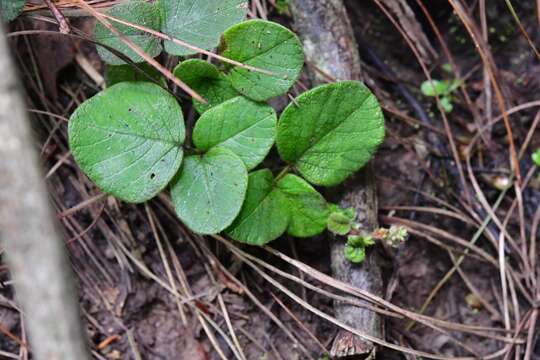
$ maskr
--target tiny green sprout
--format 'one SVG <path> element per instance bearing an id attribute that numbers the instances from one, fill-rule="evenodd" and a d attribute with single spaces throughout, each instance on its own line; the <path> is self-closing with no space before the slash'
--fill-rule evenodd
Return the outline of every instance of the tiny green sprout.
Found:
<path id="1" fill-rule="evenodd" d="M 539 148 L 533 153 L 532 158 L 533 162 L 539 167 L 540 167 L 540 148 Z"/>
<path id="2" fill-rule="evenodd" d="M 421 91 L 425 96 L 432 97 L 440 97 L 440 103 L 443 108 L 445 112 L 449 113 L 453 110 L 453 106 L 452 101 L 453 100 L 452 93 L 460 86 L 461 82 L 457 79 L 451 80 L 439 80 L 433 79 L 430 81 L 424 81 L 421 86 Z"/>
<path id="3" fill-rule="evenodd" d="M 356 211 L 352 208 L 344 209 L 334 205 L 331 209 L 331 212 L 328 218 L 327 223 L 327 227 L 329 231 L 337 235 L 345 236 L 350 232 L 353 227 L 356 216 Z"/>
<path id="4" fill-rule="evenodd" d="M 349 235 L 347 239 L 348 239 L 344 249 L 345 257 L 350 261 L 357 264 L 362 262 L 365 258 L 366 253 L 365 252 L 366 247 L 374 245 L 374 240 L 372 236 L 353 235 Z"/>

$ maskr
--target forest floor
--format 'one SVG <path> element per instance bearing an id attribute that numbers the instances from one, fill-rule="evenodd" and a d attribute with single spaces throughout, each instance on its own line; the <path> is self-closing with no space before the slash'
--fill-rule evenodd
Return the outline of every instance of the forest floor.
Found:
<path id="1" fill-rule="evenodd" d="M 468 24 L 481 36 L 483 29 L 490 45 L 489 50 L 476 47 L 463 21 L 446 0 L 408 1 L 422 28 L 395 28 L 403 23 L 391 12 L 382 12 L 377 1 L 345 1 L 358 39 L 365 81 L 382 102 L 387 122 L 387 138 L 374 159 L 381 225 L 405 225 L 412 236 L 398 249 L 373 248 L 381 253 L 386 289 L 385 299 L 402 308 L 452 323 L 442 331 L 395 316 L 384 317 L 387 342 L 450 357 L 495 355 L 491 358 L 540 359 L 536 336 L 539 295 L 537 250 L 540 216 L 540 189 L 530 154 L 539 147 L 540 58 L 522 32 L 504 1 L 467 1 Z M 316 280 L 312 272 L 331 273 L 328 237 L 305 240 L 280 239 L 270 245 L 276 250 L 313 268 L 304 271 L 266 251 L 192 235 L 176 218 L 167 197 L 161 196 L 144 205 L 127 205 L 101 193 L 76 166 L 67 146 L 67 119 L 79 104 L 102 88 L 104 70 L 93 44 L 83 39 L 37 34 L 45 30 L 57 30 L 57 26 L 38 16 L 26 16 L 11 25 L 12 43 L 28 95 L 28 107 L 32 113 L 51 198 L 57 212 L 79 286 L 80 302 L 95 359 L 235 359 L 241 351 L 247 359 L 318 359 L 328 352 L 338 327 L 310 311 L 307 304 L 332 315 L 332 299 L 301 284 L 303 280 L 316 288 L 339 294 L 330 284 Z M 0 265 L 0 351 L 19 357 L 27 336 L 14 300 L 7 267 Z M 438 109 L 435 99 L 422 95 L 420 88 L 427 71 L 435 79 L 460 79 L 462 86 L 452 94 L 454 110 L 446 114 Z M 519 21 L 535 46 L 540 47 L 539 5 L 532 1 L 513 1 Z M 259 1 L 251 16 L 266 17 L 292 27 L 292 19 L 273 8 L 273 1 Z M 95 21 L 78 17 L 71 25 L 90 35 Z M 378 359 L 415 359 L 405 353 L 382 349 Z M 509 136 L 515 144 L 521 172 L 510 166 L 511 152 Z M 489 74 L 478 50 L 492 63 L 497 86 L 490 85 Z M 277 281 L 302 300 L 295 301 L 269 280 Z M 524 341 L 509 345 L 500 340 L 506 334 Z M 268 264 L 293 276 L 294 281 L 275 274 Z M 162 55 L 161 62 L 172 67 L 177 59 Z M 187 100 L 182 105 L 193 121 L 195 114 Z M 303 91 L 298 85 L 291 93 L 295 96 Z M 496 91 L 502 91 L 503 111 Z M 39 30 L 33 34 L 22 34 L 22 30 Z M 179 290 L 184 300 L 171 294 Z M 508 128 L 501 114 L 508 114 Z"/>

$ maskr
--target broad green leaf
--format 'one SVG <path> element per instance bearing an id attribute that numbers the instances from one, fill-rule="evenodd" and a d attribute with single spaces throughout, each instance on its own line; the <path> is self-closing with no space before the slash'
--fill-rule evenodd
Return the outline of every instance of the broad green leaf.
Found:
<path id="1" fill-rule="evenodd" d="M 229 150 L 222 148 L 214 148 L 203 155 L 192 155 L 185 158 L 182 168 L 178 176 L 174 181 L 171 189 L 172 199 L 179 217 L 192 231 L 202 234 L 215 234 L 220 232 L 230 225 L 239 213 L 245 198 L 248 179 L 247 171 L 241 159 Z"/>
<path id="2" fill-rule="evenodd" d="M 82 104 L 73 114 L 69 123 L 69 138 L 70 148 L 75 159 L 81 168 L 103 191 L 114 195 L 125 201 L 139 203 L 152 198 L 168 184 L 180 167 L 183 154 L 182 145 L 185 135 L 185 131 L 181 109 L 175 98 L 157 85 L 144 82 L 124 82 L 110 87 Z"/>
<path id="3" fill-rule="evenodd" d="M 105 80 L 108 87 L 110 87 L 118 83 L 127 81 L 134 82 L 140 81 L 157 82 L 162 85 L 166 86 L 166 82 L 161 73 L 148 63 L 141 63 L 139 64 L 109 65 L 106 65 L 105 70 Z"/>
<path id="4" fill-rule="evenodd" d="M 286 231 L 290 217 L 290 211 L 288 207 L 288 202 L 283 193 L 275 187 L 273 174 L 268 169 L 264 169 L 250 173 L 246 198 L 240 213 L 231 226 L 227 230 L 227 234 L 235 240 L 253 245 L 263 245 L 275 239 L 281 235 Z"/>
<path id="5" fill-rule="evenodd" d="M 296 81 L 302 69 L 304 62 L 304 57 L 302 44 L 296 35 L 288 29 L 276 23 L 260 20 L 250 20 L 234 26 L 227 30 L 223 36 L 224 56 L 248 65 L 271 72 L 273 75 L 264 74 L 236 66 L 230 71 L 229 76 L 234 87 L 242 94 L 257 101 L 264 101 L 287 92 Z"/>
<path id="6" fill-rule="evenodd" d="M 107 13 L 108 15 L 139 25 L 155 30 L 159 30 L 161 25 L 161 19 L 159 3 L 150 3 L 144 0 L 132 0 L 113 6 Z M 126 25 L 121 24 L 110 21 L 114 28 L 130 39 L 150 56 L 154 57 L 160 54 L 162 50 L 160 39 L 145 32 Z M 139 63 L 145 60 L 134 51 L 118 37 L 100 23 L 97 23 L 95 31 L 95 40 L 98 42 L 113 48 L 124 54 L 135 63 Z M 114 65 L 120 65 L 125 64 L 125 61 L 101 46 L 98 46 L 98 52 L 100 56 L 106 63 Z"/>
<path id="7" fill-rule="evenodd" d="M 163 13 L 163 22 L 162 32 L 175 38 L 183 41 L 189 44 L 206 50 L 210 50 L 218 45 L 221 34 L 229 27 L 242 21 L 246 17 L 248 6 L 247 0 L 160 0 Z M 170 54 L 184 56 L 196 53 L 197 52 L 169 41 L 165 41 L 165 50 Z"/>
<path id="8" fill-rule="evenodd" d="M 22 11 L 27 0 L 0 0 L 0 17 L 4 20 L 8 22 L 16 18 Z"/>
<path id="9" fill-rule="evenodd" d="M 301 95 L 284 110 L 279 121 L 276 143 L 281 157 L 296 167 L 300 174 L 313 184 L 327 186 L 337 185 L 368 162 L 378 146 L 384 140 L 384 118 L 376 97 L 362 83 L 355 81 L 344 81 L 337 83 L 320 86 Z"/>
<path id="10" fill-rule="evenodd" d="M 326 227 L 329 209 L 326 201 L 322 195 L 303 179 L 293 174 L 287 174 L 277 182 L 277 188 L 284 194 L 287 200 L 291 214 L 290 221 L 287 230 L 288 234 L 297 237 L 307 237 L 314 236 L 321 233 Z"/>
<path id="11" fill-rule="evenodd" d="M 447 81 L 433 79 L 430 81 L 428 80 L 423 82 L 421 85 L 421 92 L 426 96 L 434 97 L 448 94 L 451 90 L 451 84 Z"/>
<path id="12" fill-rule="evenodd" d="M 252 169 L 262 162 L 270 150 L 274 142 L 276 131 L 277 117 L 273 108 L 265 104 L 257 103 L 240 96 L 225 102 L 205 112 L 196 123 L 193 132 L 193 143 L 199 149 L 204 151 L 217 146 L 226 148 L 232 151 L 243 160 L 248 170 Z"/>
<path id="13" fill-rule="evenodd" d="M 191 59 L 181 62 L 174 70 L 174 75 L 180 79 L 205 99 L 209 104 L 204 104 L 194 99 L 193 101 L 195 109 L 201 114 L 212 107 L 239 95 L 239 93 L 233 88 L 229 79 L 217 69 L 214 65 L 199 59 Z"/>

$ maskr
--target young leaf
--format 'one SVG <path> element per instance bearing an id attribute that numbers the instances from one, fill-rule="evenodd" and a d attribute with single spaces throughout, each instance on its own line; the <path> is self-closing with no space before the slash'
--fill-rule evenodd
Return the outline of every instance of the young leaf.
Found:
<path id="1" fill-rule="evenodd" d="M 217 69 L 214 65 L 199 59 L 189 59 L 179 64 L 174 70 L 174 75 L 180 79 L 205 99 L 209 104 L 203 104 L 196 100 L 193 100 L 194 108 L 201 114 L 207 110 L 225 101 L 238 96 L 240 94 L 233 88 L 229 79 Z"/>
<path id="2" fill-rule="evenodd" d="M 329 210 L 330 214 L 327 221 L 327 226 L 328 230 L 335 234 L 344 236 L 350 232 L 354 225 L 357 214 L 354 208 L 343 208 L 335 204 L 329 204 Z"/>
<path id="3" fill-rule="evenodd" d="M 254 245 L 263 245 L 275 239 L 281 235 L 286 231 L 290 217 L 290 211 L 288 207 L 288 202 L 283 193 L 274 186 L 274 177 L 268 168 L 250 173 L 246 198 L 240 213 L 231 226 L 227 230 L 227 234 L 232 238 L 238 241 Z"/>
<path id="4" fill-rule="evenodd" d="M 250 20 L 234 26 L 226 31 L 223 36 L 223 42 L 225 49 L 223 56 L 270 72 L 274 75 L 269 75 L 239 67 L 234 67 L 229 74 L 233 87 L 244 95 L 257 101 L 264 101 L 287 92 L 297 80 L 304 63 L 304 57 L 302 44 L 295 34 L 286 28 L 276 23 L 260 20 Z"/>
<path id="5" fill-rule="evenodd" d="M 533 161 L 536 165 L 540 167 L 540 148 L 536 150 L 532 156 Z"/>
<path id="6" fill-rule="evenodd" d="M 164 78 L 159 71 L 157 71 L 154 67 L 147 63 L 142 63 L 134 65 L 130 64 L 118 65 L 106 65 L 105 70 L 105 80 L 108 87 L 110 87 L 118 83 L 127 81 L 134 82 L 140 81 L 157 82 L 165 86 L 166 82 Z"/>
<path id="7" fill-rule="evenodd" d="M 22 11 L 27 0 L 0 0 L 0 18 L 8 22 L 16 18 Z"/>
<path id="8" fill-rule="evenodd" d="M 197 148 L 204 151 L 217 146 L 229 149 L 242 159 L 249 170 L 257 166 L 267 155 L 274 142 L 276 130 L 277 118 L 273 108 L 265 104 L 257 103 L 240 96 L 225 102 L 205 112 L 196 123 L 193 132 L 193 142 Z"/>
<path id="9" fill-rule="evenodd" d="M 451 113 L 453 110 L 452 100 L 451 100 L 450 96 L 444 96 L 440 98 L 440 103 L 442 107 L 446 113 Z"/>
<path id="10" fill-rule="evenodd" d="M 219 233 L 231 224 L 238 214 L 244 201 L 248 180 L 247 171 L 241 159 L 229 150 L 222 148 L 214 148 L 203 155 L 197 155 L 187 156 L 178 177 L 173 181 L 171 191 L 172 199 L 179 217 L 192 231 L 202 234 L 212 234 Z"/>
<path id="11" fill-rule="evenodd" d="M 421 85 L 421 92 L 426 96 L 432 97 L 445 95 L 450 93 L 451 86 L 448 81 L 438 80 L 433 79 L 430 81 L 428 80 L 423 82 Z"/>
<path id="12" fill-rule="evenodd" d="M 320 234 L 326 227 L 329 210 L 328 205 L 324 197 L 302 178 L 292 174 L 287 174 L 277 182 L 277 187 L 286 197 L 291 214 L 290 221 L 287 229 L 287 233 L 296 237 L 308 237 Z"/>
<path id="13" fill-rule="evenodd" d="M 276 142 L 279 153 L 284 160 L 294 165 L 300 173 L 310 182 L 317 185 L 330 186 L 338 184 L 367 163 L 384 137 L 384 117 L 376 98 L 362 83 L 354 81 L 345 81 L 337 83 L 320 86 L 301 95 L 283 111 L 279 122 Z"/>
<path id="14" fill-rule="evenodd" d="M 345 256 L 350 262 L 358 264 L 362 262 L 365 258 L 365 247 L 355 247 L 348 244 L 347 243 L 344 249 L 345 255 Z"/>
<path id="15" fill-rule="evenodd" d="M 181 109 L 175 98 L 156 84 L 142 82 L 124 82 L 110 87 L 82 104 L 73 114 L 69 123 L 69 138 L 70 148 L 75 159 L 81 168 L 102 190 L 128 202 L 143 202 L 153 197 L 167 185 L 180 167 L 183 154 L 182 145 L 185 135 L 185 131 Z"/>
<path id="16" fill-rule="evenodd" d="M 240 22 L 246 17 L 248 6 L 247 0 L 160 0 L 163 11 L 163 15 L 164 23 L 162 28 L 162 32 L 189 44 L 207 50 L 214 48 L 218 45 L 221 34 L 229 27 Z M 169 41 L 165 41 L 165 50 L 170 54 L 184 56 L 196 53 L 197 52 Z"/>
<path id="17" fill-rule="evenodd" d="M 126 2 L 117 4 L 110 9 L 107 14 L 113 17 L 117 18 L 155 30 L 159 30 L 161 25 L 161 19 L 159 3 L 150 3 L 144 0 L 133 0 Z M 145 32 L 126 25 L 119 24 L 111 20 L 110 23 L 120 32 L 136 44 L 150 56 L 154 57 L 160 54 L 162 50 L 161 43 L 159 39 Z M 110 31 L 100 23 L 97 23 L 95 31 L 95 40 L 98 42 L 113 48 L 124 54 L 135 63 L 139 63 L 145 60 L 136 53 L 115 34 Z M 125 64 L 125 61 L 101 46 L 98 46 L 98 53 L 105 62 L 112 65 L 120 65 Z"/>

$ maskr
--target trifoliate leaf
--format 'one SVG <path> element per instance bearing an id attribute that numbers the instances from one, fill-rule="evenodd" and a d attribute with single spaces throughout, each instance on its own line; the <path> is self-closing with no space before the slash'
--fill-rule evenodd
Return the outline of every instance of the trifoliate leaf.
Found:
<path id="1" fill-rule="evenodd" d="M 227 234 L 235 240 L 253 245 L 263 245 L 277 238 L 286 231 L 290 217 L 290 211 L 288 206 L 288 202 L 283 193 L 275 187 L 273 174 L 268 169 L 264 169 L 250 173 L 248 188 L 245 201 L 243 205 L 240 213 L 231 226 L 227 230 Z"/>
<path id="2" fill-rule="evenodd" d="M 143 0 L 132 0 L 115 5 L 107 11 L 108 15 L 119 19 L 155 30 L 159 30 L 161 25 L 161 18 L 159 4 L 158 2 L 153 3 Z M 162 50 L 160 39 L 141 30 L 109 20 L 109 21 L 114 28 L 127 37 L 152 58 L 160 54 Z M 95 40 L 98 42 L 113 48 L 124 54 L 135 63 L 139 63 L 145 60 L 134 51 L 120 38 L 100 23 L 97 23 L 95 31 Z M 125 64 L 125 61 L 101 46 L 98 46 L 98 53 L 103 60 L 108 64 L 117 65 Z"/>
<path id="3" fill-rule="evenodd" d="M 342 208 L 332 203 L 329 207 L 330 214 L 328 217 L 327 226 L 328 230 L 335 234 L 344 236 L 350 232 L 353 227 L 356 216 L 356 212 L 354 208 Z"/>
<path id="4" fill-rule="evenodd" d="M 257 166 L 267 155 L 274 142 L 276 130 L 277 118 L 273 108 L 265 104 L 257 103 L 240 96 L 225 102 L 205 112 L 196 123 L 193 132 L 193 143 L 199 149 L 204 151 L 217 146 L 226 148 L 232 151 L 243 160 L 248 170 Z"/>
<path id="5" fill-rule="evenodd" d="M 282 158 L 296 167 L 300 174 L 313 184 L 327 186 L 337 185 L 363 166 L 370 160 L 378 146 L 384 140 L 384 118 L 376 97 L 361 82 L 351 81 L 344 81 L 337 83 L 320 86 L 301 95 L 284 110 L 278 123 L 277 144 L 278 150 Z"/>
<path id="6" fill-rule="evenodd" d="M 362 262 L 365 258 L 365 248 L 363 247 L 354 247 L 347 244 L 344 249 L 345 257 L 350 261 L 357 264 Z"/>
<path id="7" fill-rule="evenodd" d="M 189 44 L 206 50 L 210 50 L 218 45 L 221 34 L 229 27 L 240 22 L 246 17 L 248 6 L 247 0 L 160 0 L 161 6 L 163 10 L 163 15 L 164 23 L 162 28 L 162 32 Z M 165 50 L 170 54 L 184 56 L 196 53 L 197 52 L 169 41 L 165 41 Z"/>
<path id="8" fill-rule="evenodd" d="M 0 0 L 0 16 L 4 21 L 8 22 L 16 18 L 22 11 L 27 0 Z"/>
<path id="9" fill-rule="evenodd" d="M 257 101 L 264 101 L 287 92 L 297 80 L 303 66 L 304 58 L 302 44 L 296 35 L 286 28 L 276 23 L 260 20 L 250 20 L 234 26 L 227 30 L 223 36 L 224 56 L 248 65 L 271 72 L 273 75 L 264 74 L 236 66 L 230 72 L 229 77 L 235 89 L 246 96 Z"/>
<path id="10" fill-rule="evenodd" d="M 328 204 L 322 195 L 303 179 L 293 174 L 287 174 L 277 182 L 277 188 L 283 193 L 287 200 L 291 214 L 290 221 L 287 230 L 287 234 L 297 237 L 308 237 L 320 234 L 326 227 L 328 215 Z"/>
<path id="11" fill-rule="evenodd" d="M 174 70 L 174 75 L 180 79 L 205 99 L 209 104 L 204 104 L 194 99 L 193 101 L 195 109 L 201 114 L 212 107 L 232 98 L 236 97 L 240 94 L 232 87 L 230 80 L 213 65 L 205 61 L 198 59 L 192 59 L 181 62 Z"/>
<path id="12" fill-rule="evenodd" d="M 230 225 L 238 214 L 244 201 L 248 180 L 247 171 L 241 159 L 229 150 L 222 148 L 214 148 L 203 155 L 197 155 L 187 156 L 180 172 L 173 182 L 171 190 L 172 199 L 179 217 L 192 231 L 202 234 L 215 234 L 220 232 Z"/>
<path id="13" fill-rule="evenodd" d="M 534 162 L 537 166 L 540 166 L 540 148 L 535 151 L 535 152 L 532 156 L 532 158 Z"/>
<path id="14" fill-rule="evenodd" d="M 143 202 L 153 197 L 167 185 L 179 169 L 183 154 L 182 145 L 185 135 L 183 116 L 179 105 L 174 97 L 157 85 L 143 82 L 124 82 L 110 87 L 82 104 L 73 114 L 69 123 L 69 141 L 71 150 L 75 159 L 81 168 L 103 191 L 114 195 L 128 202 Z"/>
<path id="15" fill-rule="evenodd" d="M 105 80 L 108 87 L 110 87 L 118 83 L 128 81 L 133 82 L 140 81 L 157 82 L 165 86 L 166 82 L 161 73 L 148 63 L 142 63 L 138 64 L 110 65 L 105 66 Z"/>

